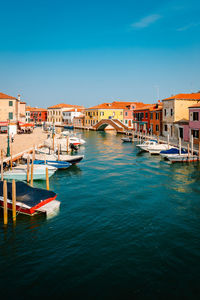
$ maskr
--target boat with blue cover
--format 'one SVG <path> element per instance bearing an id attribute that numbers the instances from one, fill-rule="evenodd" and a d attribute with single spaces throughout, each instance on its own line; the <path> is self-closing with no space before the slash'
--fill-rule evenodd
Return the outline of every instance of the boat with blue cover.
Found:
<path id="1" fill-rule="evenodd" d="M 170 149 L 161 151 L 160 154 L 163 158 L 167 159 L 169 157 L 173 157 L 179 154 L 180 154 L 179 149 L 175 147 L 173 147 Z M 186 154 L 188 153 L 186 149 L 182 148 L 181 149 L 181 154 Z"/>
<path id="2" fill-rule="evenodd" d="M 55 200 L 57 196 L 53 191 L 46 190 L 44 189 L 32 187 L 29 185 L 21 181 L 17 181 L 16 184 L 16 212 L 19 213 L 26 214 L 32 216 L 38 213 L 42 212 L 47 214 L 54 211 L 58 209 L 60 205 L 59 201 Z M 8 182 L 7 183 L 7 205 L 9 210 L 12 210 L 12 183 Z M 3 207 L 3 181 L 0 181 L 0 207 Z"/>
<path id="3" fill-rule="evenodd" d="M 58 169 L 66 169 L 70 167 L 71 165 L 71 163 L 62 161 L 48 160 L 44 161 L 46 160 L 34 160 L 34 165 L 46 165 L 54 167 Z"/>

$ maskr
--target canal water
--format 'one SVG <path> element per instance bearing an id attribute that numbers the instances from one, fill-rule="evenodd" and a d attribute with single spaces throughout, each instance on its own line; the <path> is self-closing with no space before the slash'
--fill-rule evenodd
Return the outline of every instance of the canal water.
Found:
<path id="1" fill-rule="evenodd" d="M 56 172 L 50 180 L 50 188 L 57 192 L 61 205 L 59 213 L 53 217 L 47 219 L 41 216 L 32 218 L 25 216 L 18 216 L 16 228 L 12 226 L 11 218 L 7 229 L 0 227 L 0 275 L 1 297 L 9 299 L 88 299 L 200 299 L 199 275 L 200 271 L 200 168 L 198 164 L 184 165 L 171 165 L 163 161 L 158 157 L 152 157 L 147 153 L 139 153 L 135 145 L 121 142 L 121 136 L 110 132 L 81 132 L 87 143 L 80 150 L 85 156 L 84 160 L 76 166 L 72 166 L 68 170 Z M 44 183 L 37 183 L 37 186 L 44 187 Z"/>

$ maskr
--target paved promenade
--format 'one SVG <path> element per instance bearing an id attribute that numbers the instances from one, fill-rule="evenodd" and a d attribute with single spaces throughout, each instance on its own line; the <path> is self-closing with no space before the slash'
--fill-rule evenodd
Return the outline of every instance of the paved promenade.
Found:
<path id="1" fill-rule="evenodd" d="M 37 145 L 43 143 L 47 136 L 47 134 L 43 132 L 41 128 L 35 128 L 32 134 L 25 134 L 15 135 L 14 142 L 12 143 L 13 155 L 14 155 L 25 150 L 30 148 L 34 146 L 34 144 Z M 7 134 L 0 134 L 0 150 L 3 149 L 4 151 L 4 155 L 6 154 L 7 148 Z"/>

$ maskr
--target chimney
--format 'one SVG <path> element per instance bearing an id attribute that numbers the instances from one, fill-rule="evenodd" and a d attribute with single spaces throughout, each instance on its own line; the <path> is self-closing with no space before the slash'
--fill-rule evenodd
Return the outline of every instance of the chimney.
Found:
<path id="1" fill-rule="evenodd" d="M 18 99 L 20 102 L 20 94 L 18 94 Z"/>

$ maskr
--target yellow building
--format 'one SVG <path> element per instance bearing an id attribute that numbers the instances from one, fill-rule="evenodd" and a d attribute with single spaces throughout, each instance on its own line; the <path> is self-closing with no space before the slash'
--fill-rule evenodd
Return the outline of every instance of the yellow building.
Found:
<path id="1" fill-rule="evenodd" d="M 117 119 L 121 122 L 123 123 L 123 115 L 124 109 L 126 109 L 128 105 L 129 105 L 133 102 L 123 102 L 115 101 L 111 103 L 105 103 L 92 107 L 85 109 L 85 126 L 88 127 L 94 126 L 97 123 L 103 119 Z"/>
<path id="2" fill-rule="evenodd" d="M 174 123 L 184 119 L 185 120 L 189 120 L 189 107 L 199 102 L 200 100 L 200 93 L 193 93 L 189 94 L 178 94 L 168 98 L 162 100 L 163 102 L 163 135 L 167 137 L 168 133 L 171 138 L 178 138 L 179 136 L 178 128 L 176 124 L 174 124 Z"/>

